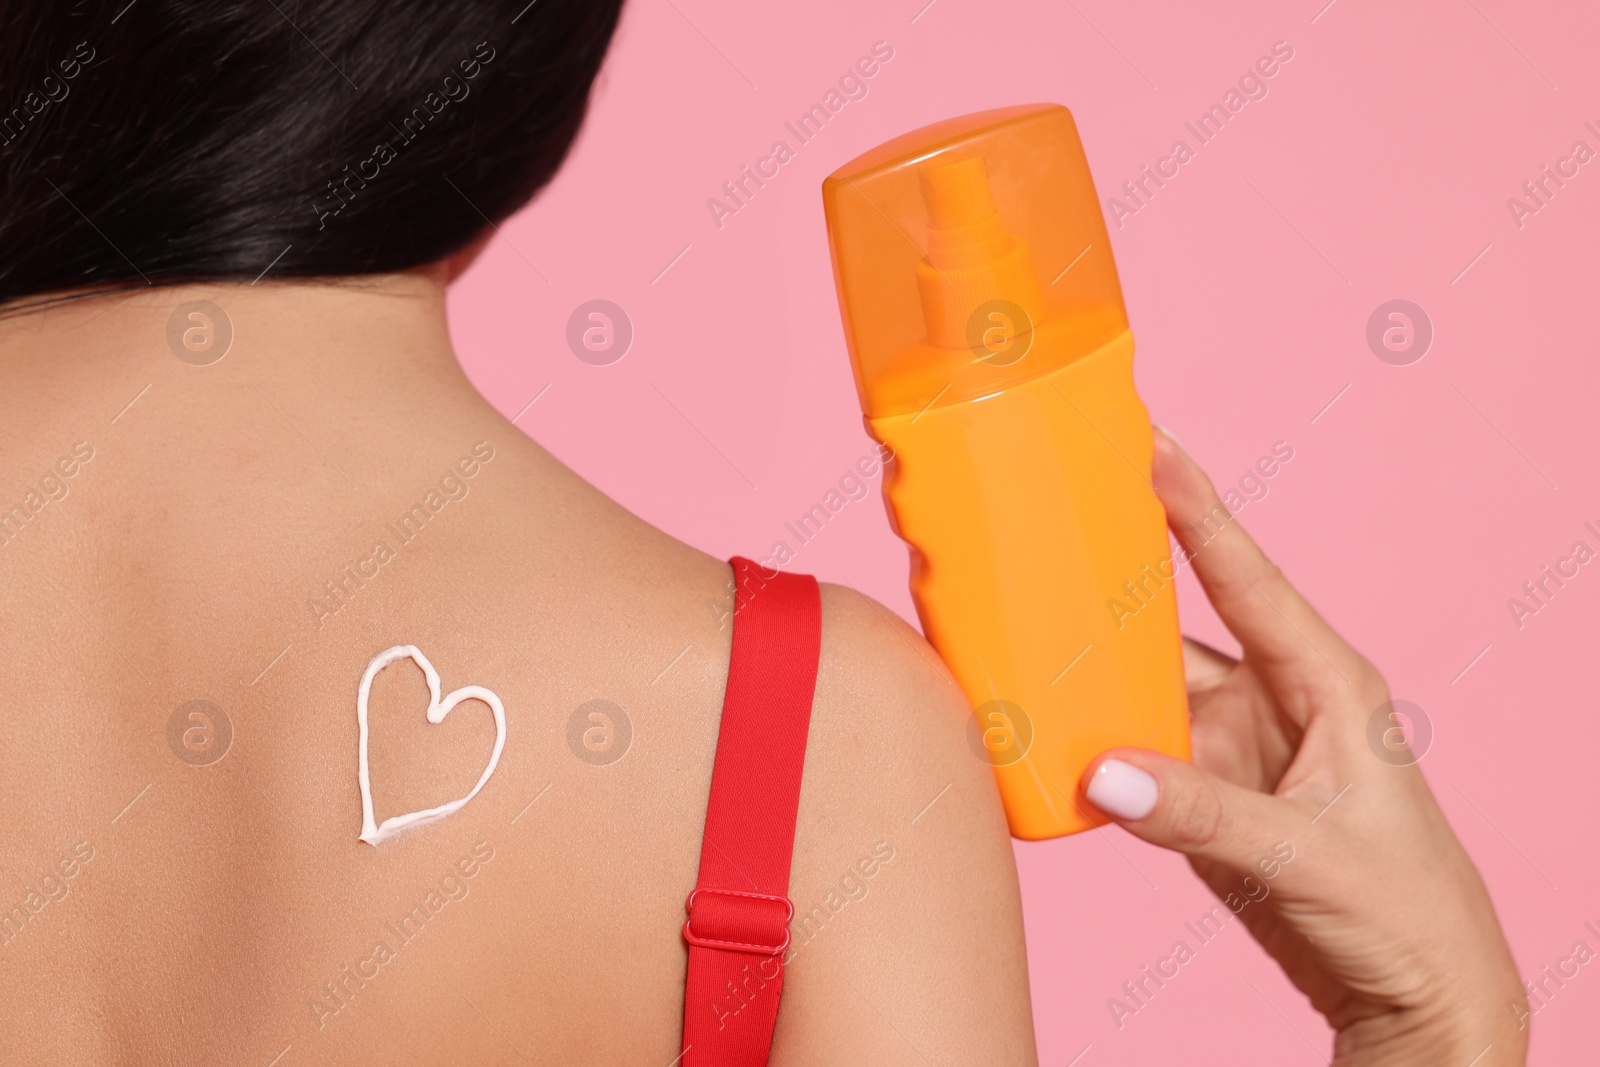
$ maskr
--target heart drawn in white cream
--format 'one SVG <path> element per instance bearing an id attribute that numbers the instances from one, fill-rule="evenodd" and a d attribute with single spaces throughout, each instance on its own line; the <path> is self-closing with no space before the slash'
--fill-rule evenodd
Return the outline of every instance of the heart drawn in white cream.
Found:
<path id="1" fill-rule="evenodd" d="M 478 794 L 495 770 L 506 740 L 505 712 L 500 698 L 490 690 L 476 685 L 460 687 L 441 700 L 439 674 L 417 646 L 401 645 L 389 648 L 372 659 L 361 680 L 358 695 L 359 754 L 358 777 L 362 803 L 363 822 L 360 840 L 375 845 L 407 828 L 437 821 L 457 811 Z M 463 700 L 478 699 L 489 705 L 495 719 L 496 737 L 489 761 L 473 788 L 463 797 L 436 807 L 411 812 L 386 819 L 380 824 L 375 823 L 368 760 L 368 700 L 373 679 L 387 665 L 401 658 L 410 658 L 424 671 L 431 698 L 426 713 L 429 723 L 440 724 L 454 707 Z"/>

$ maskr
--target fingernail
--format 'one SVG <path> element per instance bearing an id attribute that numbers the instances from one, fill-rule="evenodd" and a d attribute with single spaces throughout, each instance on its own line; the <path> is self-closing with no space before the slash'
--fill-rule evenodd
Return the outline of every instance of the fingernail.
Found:
<path id="1" fill-rule="evenodd" d="M 1158 784 L 1153 776 L 1132 764 L 1117 759 L 1108 759 L 1099 766 L 1086 790 L 1087 797 L 1095 806 L 1114 817 L 1131 820 L 1143 819 L 1155 808 L 1159 794 Z"/>
<path id="2" fill-rule="evenodd" d="M 1157 428 L 1183 451 L 1187 454 L 1187 450 L 1179 438 L 1168 428 L 1161 424 L 1155 424 Z"/>

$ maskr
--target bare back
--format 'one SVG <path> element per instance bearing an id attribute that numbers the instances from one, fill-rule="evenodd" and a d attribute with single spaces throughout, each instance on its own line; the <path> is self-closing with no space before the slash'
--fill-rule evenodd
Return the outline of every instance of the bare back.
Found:
<path id="1" fill-rule="evenodd" d="M 158 289 L 0 321 L 0 676 L 16 704 L 0 731 L 0 1023 L 10 1062 L 320 1064 L 671 1062 L 678 1052 L 684 980 L 683 899 L 694 883 L 728 658 L 733 602 L 729 568 L 633 518 L 529 440 L 471 390 L 450 356 L 438 282 L 410 275 L 348 287 Z M 773 1063 L 1033 1062 L 1020 908 L 1008 840 L 988 770 L 966 750 L 963 701 L 920 636 L 864 597 L 825 585 L 823 647 L 789 890 L 798 910 Z M 361 842 L 356 686 L 375 654 L 414 644 L 438 672 L 442 694 L 481 685 L 505 705 L 505 748 L 483 789 L 455 814 L 373 845 Z M 467 698 L 435 725 L 422 670 L 402 659 L 375 676 L 369 701 L 371 795 L 377 821 L 464 797 L 485 770 L 497 733 L 487 704 Z M 227 307 L 234 335 L 226 357 L 206 367 L 177 360 L 166 339 L 173 307 L 205 298 Z"/>

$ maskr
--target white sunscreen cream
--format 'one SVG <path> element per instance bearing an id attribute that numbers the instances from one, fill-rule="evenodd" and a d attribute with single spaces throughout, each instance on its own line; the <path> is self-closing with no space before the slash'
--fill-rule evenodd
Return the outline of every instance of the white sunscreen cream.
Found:
<path id="1" fill-rule="evenodd" d="M 505 744 L 506 728 L 504 707 L 499 697 L 488 689 L 475 685 L 458 688 L 441 700 L 439 676 L 432 664 L 415 645 L 399 645 L 385 650 L 371 660 L 360 682 L 357 710 L 359 733 L 358 778 L 361 796 L 363 820 L 360 840 L 375 845 L 408 828 L 440 820 L 459 810 L 481 790 L 495 770 Z M 478 699 L 490 706 L 495 720 L 496 736 L 491 756 L 479 779 L 465 796 L 439 806 L 390 817 L 379 824 L 375 822 L 369 769 L 368 746 L 369 731 L 368 708 L 370 689 L 375 676 L 388 664 L 403 658 L 411 658 L 424 672 L 430 695 L 426 716 L 431 724 L 440 724 L 454 707 L 463 700 Z"/>

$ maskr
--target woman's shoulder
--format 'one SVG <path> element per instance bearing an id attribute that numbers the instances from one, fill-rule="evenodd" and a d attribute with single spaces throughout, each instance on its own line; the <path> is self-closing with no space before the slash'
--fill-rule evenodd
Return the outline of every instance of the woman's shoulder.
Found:
<path id="1" fill-rule="evenodd" d="M 917 631 L 877 601 L 850 587 L 824 583 L 822 650 L 789 892 L 797 913 L 773 1063 L 812 1063 L 884 1055 L 937 1062 L 1033 1063 L 1034 1049 L 1020 903 L 1013 854 L 990 767 L 968 742 L 968 705 L 937 655 Z"/>
<path id="2" fill-rule="evenodd" d="M 581 989 L 562 1018 L 525 1035 L 535 1045 L 600 1042 L 620 1055 L 648 1059 L 681 1022 L 686 950 L 681 938 L 685 898 L 695 883 L 738 605 L 732 568 L 632 516 L 538 449 L 513 446 L 509 475 L 530 480 L 506 496 L 476 540 L 461 542 L 462 590 L 473 594 L 478 609 L 464 619 L 489 645 L 516 646 L 522 655 L 495 657 L 521 683 L 513 686 L 527 713 L 500 793 L 477 818 L 505 824 L 504 869 L 525 888 L 526 916 L 540 915 L 585 887 L 575 921 L 517 923 L 508 960 L 537 944 L 536 958 L 606 960 L 612 994 L 637 1005 L 640 1031 L 626 1036 L 604 1021 L 584 1034 Z M 881 604 L 849 587 L 823 582 L 821 647 L 800 797 L 790 887 L 796 913 L 773 1063 L 825 1062 L 896 1046 L 900 1028 L 926 1056 L 964 1062 L 1031 1063 L 1032 1035 L 1018 889 L 1011 849 L 990 768 L 969 745 L 967 704 L 942 663 L 918 632 Z M 523 960 L 504 979 L 548 1001 L 555 973 Z M 492 529 L 503 524 L 510 543 L 497 543 Z"/>

